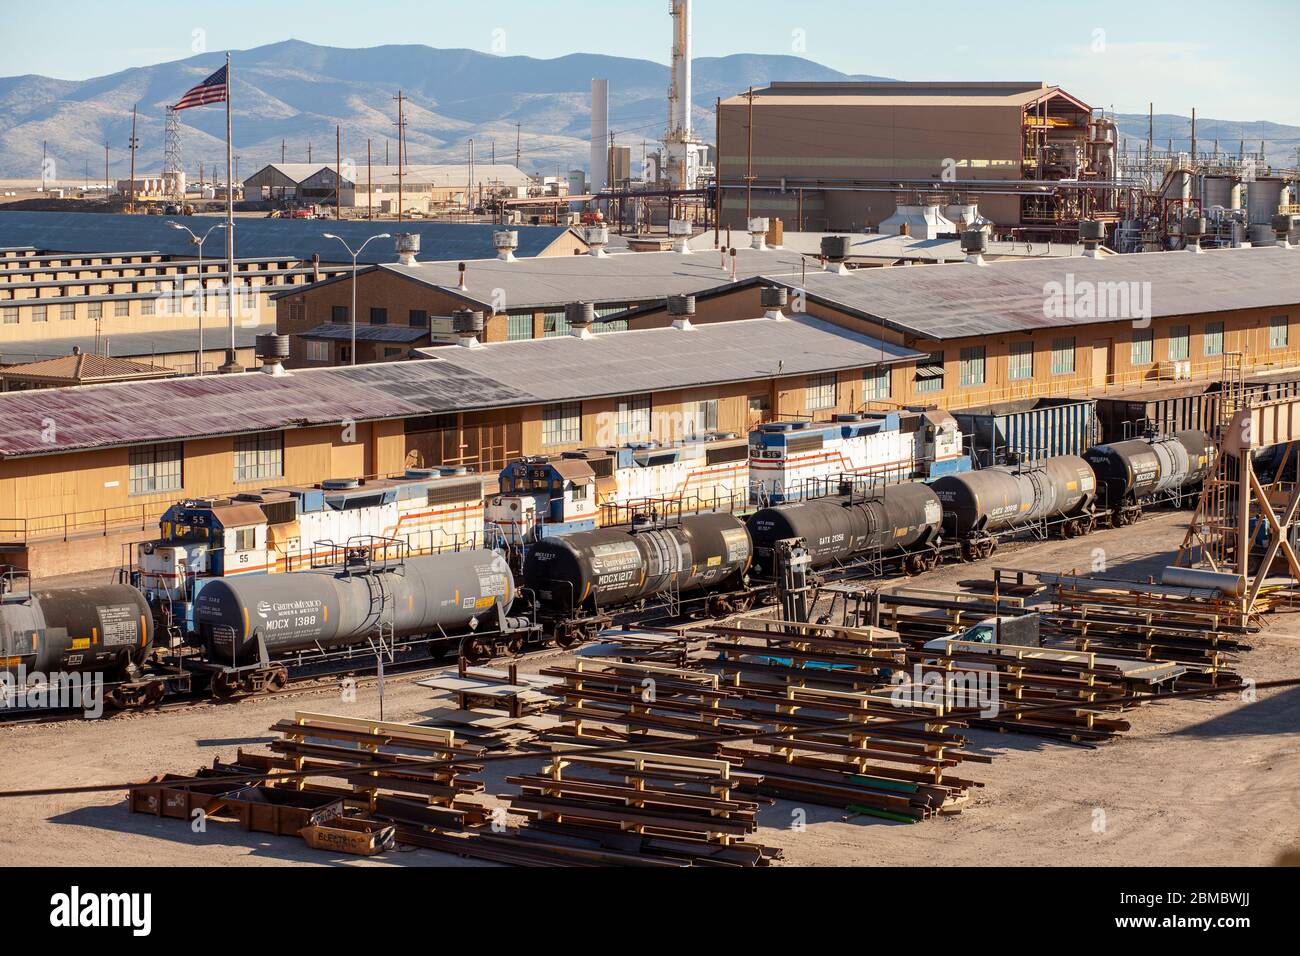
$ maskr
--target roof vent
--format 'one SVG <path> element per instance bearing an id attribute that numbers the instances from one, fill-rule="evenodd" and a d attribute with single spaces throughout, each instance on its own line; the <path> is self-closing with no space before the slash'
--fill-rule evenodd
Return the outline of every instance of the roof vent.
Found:
<path id="1" fill-rule="evenodd" d="M 452 329 L 458 340 L 458 345 L 463 347 L 474 348 L 482 347 L 479 337 L 484 329 L 484 314 L 480 311 L 464 309 L 452 312 Z"/>
<path id="2" fill-rule="evenodd" d="M 987 250 L 987 233 L 982 229 L 968 229 L 961 234 L 961 248 L 967 255 L 966 262 L 982 266 L 985 262 L 983 255 Z"/>
<path id="3" fill-rule="evenodd" d="M 585 231 L 585 239 L 590 248 L 589 254 L 594 257 L 602 258 L 607 257 L 605 249 L 609 241 L 609 232 L 608 227 L 601 225 L 589 225 Z"/>
<path id="4" fill-rule="evenodd" d="M 751 236 L 751 249 L 762 251 L 766 249 L 766 238 L 769 227 L 769 219 L 762 217 L 756 217 L 748 219 L 748 231 Z"/>
<path id="5" fill-rule="evenodd" d="M 505 261 L 515 261 L 514 251 L 518 249 L 519 243 L 519 232 L 512 230 L 499 230 L 493 232 L 493 243 L 496 250 L 498 259 Z"/>
<path id="6" fill-rule="evenodd" d="M 321 482 L 320 486 L 322 490 L 331 491 L 353 490 L 358 489 L 361 485 L 360 480 L 353 478 L 348 479 L 328 479 Z"/>
<path id="7" fill-rule="evenodd" d="M 788 290 L 781 286 L 765 286 L 760 289 L 760 302 L 765 311 L 765 318 L 785 321 L 786 317 L 783 312 L 788 303 Z"/>
<path id="8" fill-rule="evenodd" d="M 691 318 L 696 312 L 696 298 L 691 295 L 671 295 L 667 301 L 667 309 L 669 316 L 673 319 L 672 326 L 678 329 L 689 330 L 693 328 Z"/>
<path id="9" fill-rule="evenodd" d="M 458 265 L 458 281 L 457 288 L 462 291 L 467 291 L 466 273 L 467 269 L 466 263 L 460 262 Z"/>
<path id="10" fill-rule="evenodd" d="M 594 307 L 592 303 L 582 301 L 565 304 L 565 316 L 573 336 L 584 339 L 593 338 L 592 326 L 595 318 Z"/>
<path id="11" fill-rule="evenodd" d="M 1079 238 L 1084 247 L 1083 256 L 1091 258 L 1100 258 L 1099 248 L 1105 236 L 1105 227 L 1101 222 L 1093 220 L 1081 220 L 1078 227 L 1079 231 Z"/>
<path id="12" fill-rule="evenodd" d="M 1207 220 L 1201 216 L 1190 216 L 1183 218 L 1182 229 L 1187 250 L 1196 253 L 1202 253 L 1201 240 L 1207 231 Z"/>
<path id="13" fill-rule="evenodd" d="M 693 232 L 692 223 L 686 220 L 670 219 L 668 225 L 668 235 L 673 241 L 673 251 L 682 254 L 691 254 L 690 241 Z"/>
<path id="14" fill-rule="evenodd" d="M 842 273 L 847 272 L 845 261 L 851 253 L 851 238 L 847 236 L 826 236 L 821 239 L 821 254 L 827 265 L 827 271 Z"/>
<path id="15" fill-rule="evenodd" d="M 394 238 L 400 265 L 411 266 L 417 264 L 417 256 L 421 247 L 420 235 L 416 233 L 397 233 Z"/>
<path id="16" fill-rule="evenodd" d="M 283 361 L 290 355 L 289 336 L 270 333 L 257 335 L 255 339 L 255 348 L 257 356 L 262 360 L 261 370 L 265 373 L 275 376 L 282 376 L 288 374 L 283 367 Z"/>

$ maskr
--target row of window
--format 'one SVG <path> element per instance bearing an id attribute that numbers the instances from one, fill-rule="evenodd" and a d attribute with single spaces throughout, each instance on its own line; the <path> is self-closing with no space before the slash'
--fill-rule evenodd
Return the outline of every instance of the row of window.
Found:
<path id="1" fill-rule="evenodd" d="M 959 379 L 962 387 L 986 384 L 986 346 L 971 346 L 961 349 L 959 363 Z M 1019 381 L 1034 378 L 1034 351 L 1033 342 L 1015 342 L 1010 345 L 1008 352 L 1008 381 Z M 941 391 L 943 387 L 944 351 L 936 351 L 917 364 L 916 391 L 921 392 Z M 1052 375 L 1072 374 L 1076 372 L 1076 340 L 1072 336 L 1052 340 L 1050 370 Z M 1154 331 L 1150 329 L 1134 330 L 1131 345 L 1130 363 L 1134 366 L 1151 365 L 1154 361 Z M 1171 326 L 1167 339 L 1169 361 L 1184 361 L 1190 358 L 1190 326 Z M 1224 350 L 1224 322 L 1209 322 L 1203 335 L 1203 354 L 1207 357 L 1221 356 Z M 1276 316 L 1269 321 L 1269 349 L 1286 349 L 1289 343 L 1289 327 L 1287 316 Z"/>
<path id="2" fill-rule="evenodd" d="M 132 449 L 129 454 L 129 494 L 133 496 L 157 494 L 182 490 L 184 485 L 184 462 L 183 443 L 171 443 L 145 446 Z M 284 437 L 282 432 L 266 432 L 236 437 L 234 447 L 235 457 L 233 479 L 236 484 L 282 478 L 284 474 Z"/>
<path id="3" fill-rule="evenodd" d="M 428 310 L 411 309 L 408 313 L 408 323 L 411 327 L 420 328 L 429 328 L 430 323 Z M 341 324 L 348 324 L 350 320 L 350 307 L 337 305 L 332 307 L 331 314 L 331 322 Z M 372 307 L 370 310 L 369 325 L 388 325 L 388 308 Z"/>
<path id="4" fill-rule="evenodd" d="M 58 318 L 63 321 L 74 321 L 76 317 L 76 303 L 62 303 L 57 306 L 37 305 L 23 307 L 30 308 L 30 321 L 34 323 L 46 323 L 57 308 Z M 19 324 L 19 306 L 5 306 L 0 309 L 0 324 Z M 129 318 L 130 300 L 114 300 L 113 304 L 113 318 Z M 104 302 L 89 302 L 88 307 L 88 318 L 92 320 L 102 319 L 104 314 Z M 142 299 L 142 315 L 155 315 L 156 299 Z"/>

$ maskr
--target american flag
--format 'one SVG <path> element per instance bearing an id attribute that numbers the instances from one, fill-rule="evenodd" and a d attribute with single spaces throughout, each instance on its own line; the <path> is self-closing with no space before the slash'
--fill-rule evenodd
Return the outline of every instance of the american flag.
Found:
<path id="1" fill-rule="evenodd" d="M 227 65 L 222 68 L 186 93 L 174 107 L 177 111 L 210 104 L 224 102 L 227 96 Z"/>

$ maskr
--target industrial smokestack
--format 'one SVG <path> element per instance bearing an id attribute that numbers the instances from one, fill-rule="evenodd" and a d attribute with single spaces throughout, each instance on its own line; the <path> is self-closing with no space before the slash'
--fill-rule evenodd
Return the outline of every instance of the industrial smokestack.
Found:
<path id="1" fill-rule="evenodd" d="M 597 194 L 608 185 L 608 155 L 609 139 L 608 116 L 608 100 L 609 82 L 604 79 L 593 79 L 591 87 L 591 134 L 590 155 L 591 171 L 590 176 L 592 193 Z"/>
<path id="2" fill-rule="evenodd" d="M 690 156 L 692 139 L 691 113 L 692 95 L 692 21 L 690 0 L 671 0 L 670 12 L 673 20 L 673 37 L 671 67 L 671 83 L 668 102 L 668 128 L 664 138 L 667 153 L 669 182 L 677 188 L 688 188 L 692 175 Z"/>

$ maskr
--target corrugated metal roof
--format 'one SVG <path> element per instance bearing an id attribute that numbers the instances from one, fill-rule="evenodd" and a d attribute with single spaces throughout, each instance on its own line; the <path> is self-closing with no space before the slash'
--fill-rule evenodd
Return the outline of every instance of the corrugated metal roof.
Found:
<path id="1" fill-rule="evenodd" d="M 431 330 L 416 327 L 393 325 L 358 324 L 355 331 L 357 340 L 398 343 L 413 343 L 429 337 Z M 333 323 L 325 323 L 308 331 L 299 333 L 300 337 L 336 341 L 350 341 L 353 333 L 351 324 Z"/>
<path id="2" fill-rule="evenodd" d="M 757 319 L 700 324 L 689 331 L 665 328 L 615 333 L 584 339 L 571 335 L 536 340 L 496 343 L 480 348 L 447 347 L 420 350 L 442 364 L 501 382 L 517 383 L 537 402 L 546 403 L 702 386 L 862 367 L 916 358 L 917 352 L 805 316 L 785 321 Z"/>
<path id="3" fill-rule="evenodd" d="M 695 294 L 730 282 L 730 256 L 724 271 L 718 251 L 711 250 L 686 254 L 671 252 L 613 253 L 601 259 L 590 255 L 538 258 L 508 262 L 494 258 L 467 262 L 466 291 L 458 290 L 458 263 L 425 261 L 412 266 L 383 265 L 391 273 L 467 298 L 484 309 L 559 308 L 574 301 L 622 303 L 663 299 L 672 294 Z M 759 276 L 784 277 L 785 281 L 802 276 L 802 257 L 795 251 L 738 249 L 735 266 L 738 281 Z M 286 290 L 278 295 L 301 294 L 309 286 Z M 749 238 L 743 233 L 733 238 L 738 242 Z"/>
<path id="4" fill-rule="evenodd" d="M 803 285 L 809 295 L 927 338 L 942 339 L 1082 325 L 1140 317 L 1149 308 L 1152 319 L 1254 308 L 1293 307 L 1300 302 L 1300 250 L 1266 247 L 1210 250 L 1198 255 L 1187 251 L 1039 260 L 997 261 L 981 266 L 963 263 L 905 268 L 864 269 L 844 275 L 810 271 Z M 1066 303 L 1078 303 L 1085 290 L 1108 302 L 1121 288 L 1129 293 L 1130 311 L 1100 315 L 1068 311 Z M 1065 315 L 1049 314 L 1058 303 Z"/>
<path id="5" fill-rule="evenodd" d="M 0 455 L 10 457 L 268 430 L 540 404 L 860 367 L 915 357 L 914 353 L 823 322 L 803 318 L 783 322 L 761 319 L 703 325 L 690 332 L 669 328 L 618 333 L 579 340 L 576 336 L 494 344 L 474 349 L 455 346 L 429 350 L 427 360 L 296 371 L 280 378 L 259 372 L 0 394 Z"/>
<path id="6" fill-rule="evenodd" d="M 429 260 L 483 258 L 496 255 L 491 234 L 500 228 L 492 224 L 456 224 L 415 221 L 379 224 L 361 221 L 303 220 L 239 217 L 235 223 L 235 256 L 249 258 L 288 256 L 309 260 L 316 253 L 323 262 L 351 262 L 338 241 L 323 239 L 324 232 L 339 235 L 355 249 L 369 237 L 379 232 L 409 232 L 421 235 L 421 257 Z M 168 220 L 185 224 L 201 235 L 219 220 L 213 217 L 181 217 L 139 216 L 66 212 L 0 211 L 0 243 L 22 243 L 49 252 L 114 254 L 125 247 L 146 248 L 170 255 L 193 257 L 193 247 L 188 234 L 167 226 Z M 538 256 L 569 230 L 561 226 L 520 226 L 518 257 Z M 378 240 L 369 244 L 359 261 L 364 264 L 398 261 L 393 241 Z M 222 235 L 216 232 L 204 251 L 225 250 Z"/>
<path id="7" fill-rule="evenodd" d="M 932 106 L 1024 107 L 1041 99 L 1055 96 L 1064 97 L 1086 110 L 1086 106 L 1060 88 L 1034 82 L 884 82 L 815 82 L 776 82 L 754 92 L 754 105 L 807 106 L 813 105 L 890 107 Z M 748 105 L 748 94 L 741 94 L 722 101 L 727 106 Z"/>
<path id="8" fill-rule="evenodd" d="M 171 354 L 196 351 L 198 344 L 198 328 L 147 331 L 100 336 L 98 343 L 93 335 L 34 339 L 0 342 L 0 363 L 24 362 L 70 354 L 75 347 L 84 352 L 94 352 L 97 346 L 118 357 L 143 358 L 159 354 Z M 228 342 L 228 327 L 220 319 L 210 316 L 204 327 L 204 350 L 209 351 L 224 348 Z M 246 327 L 237 325 L 235 331 L 235 345 L 239 349 L 255 346 L 256 335 L 276 333 L 275 325 L 270 323 Z"/>
<path id="9" fill-rule="evenodd" d="M 81 352 L 60 357 L 6 368 L 0 374 L 5 377 L 47 381 L 62 381 L 71 384 L 138 377 L 169 377 L 178 374 L 173 369 L 137 362 L 122 358 Z"/>

